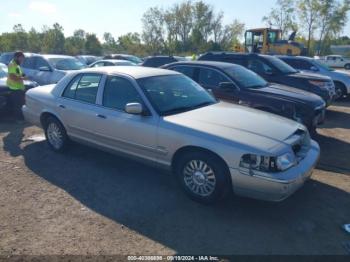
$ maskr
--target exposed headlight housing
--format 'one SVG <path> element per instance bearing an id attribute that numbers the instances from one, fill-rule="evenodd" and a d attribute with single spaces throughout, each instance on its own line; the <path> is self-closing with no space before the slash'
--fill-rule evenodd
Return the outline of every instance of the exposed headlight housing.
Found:
<path id="1" fill-rule="evenodd" d="M 248 170 L 252 170 L 264 172 L 279 172 L 284 171 L 295 165 L 296 161 L 295 155 L 292 153 L 286 153 L 282 155 L 277 157 L 266 156 L 262 156 L 253 154 L 247 154 L 242 156 L 240 163 L 240 167 Z"/>
<path id="2" fill-rule="evenodd" d="M 295 155 L 292 153 L 286 153 L 276 158 L 276 162 L 277 168 L 278 170 L 282 171 L 286 170 L 295 165 L 296 161 Z"/>
<path id="3" fill-rule="evenodd" d="M 309 80 L 309 83 L 316 86 L 321 87 L 326 87 L 326 82 L 324 81 L 313 80 Z"/>

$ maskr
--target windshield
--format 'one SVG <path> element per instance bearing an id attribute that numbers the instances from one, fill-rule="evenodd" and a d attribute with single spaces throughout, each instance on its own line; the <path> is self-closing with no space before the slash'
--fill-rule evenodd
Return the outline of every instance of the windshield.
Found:
<path id="1" fill-rule="evenodd" d="M 224 70 L 229 76 L 233 78 L 234 81 L 238 83 L 241 87 L 246 88 L 257 88 L 266 87 L 268 84 L 265 80 L 252 71 L 246 69 L 240 66 L 232 66 L 234 67 L 229 67 Z"/>
<path id="2" fill-rule="evenodd" d="M 119 62 L 115 62 L 114 64 L 120 66 L 135 66 L 136 64 L 130 61 L 117 61 Z"/>
<path id="3" fill-rule="evenodd" d="M 268 61 L 275 67 L 280 71 L 285 74 L 293 74 L 299 72 L 292 67 L 280 59 L 272 56 L 264 56 L 264 58 Z"/>
<path id="4" fill-rule="evenodd" d="M 85 65 L 77 59 L 73 58 L 49 58 L 48 60 L 54 67 L 55 68 L 59 70 L 79 70 L 85 68 Z"/>
<path id="5" fill-rule="evenodd" d="M 313 62 L 319 67 L 320 67 L 325 70 L 330 71 L 336 71 L 328 66 L 329 65 L 324 64 L 321 62 L 315 59 L 313 59 Z"/>
<path id="6" fill-rule="evenodd" d="M 0 78 L 2 78 L 7 77 L 8 71 L 7 66 L 1 65 L 0 66 Z"/>
<path id="7" fill-rule="evenodd" d="M 175 114 L 191 110 L 213 104 L 217 102 L 208 92 L 195 82 L 186 76 L 180 75 L 168 75 L 164 76 L 157 76 L 139 79 L 138 82 L 143 91 L 148 98 L 155 109 L 162 116 Z"/>
<path id="8" fill-rule="evenodd" d="M 10 62 L 13 58 L 13 54 L 11 53 L 5 53 L 1 55 L 0 58 L 0 63 L 9 64 Z"/>
<path id="9" fill-rule="evenodd" d="M 128 56 L 127 59 L 132 62 L 136 64 L 142 63 L 142 60 L 139 58 L 135 56 Z"/>
<path id="10" fill-rule="evenodd" d="M 8 77 L 7 76 L 7 74 L 4 70 L 3 72 L 0 68 L 0 78 Z"/>

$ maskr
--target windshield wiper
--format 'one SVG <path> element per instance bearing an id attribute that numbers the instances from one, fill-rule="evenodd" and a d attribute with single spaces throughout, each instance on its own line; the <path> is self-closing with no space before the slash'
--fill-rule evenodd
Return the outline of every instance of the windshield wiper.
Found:
<path id="1" fill-rule="evenodd" d="M 185 106 L 172 109 L 162 112 L 162 115 L 170 115 L 192 110 L 207 106 L 215 103 L 213 102 L 204 102 L 199 104 L 191 106 Z"/>

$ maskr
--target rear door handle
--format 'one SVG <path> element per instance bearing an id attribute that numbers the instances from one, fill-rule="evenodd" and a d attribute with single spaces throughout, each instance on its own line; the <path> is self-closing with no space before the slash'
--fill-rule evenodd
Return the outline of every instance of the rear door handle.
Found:
<path id="1" fill-rule="evenodd" d="M 61 108 L 65 109 L 66 107 L 63 105 L 61 104 L 57 105 Z"/>
<path id="2" fill-rule="evenodd" d="M 99 114 L 96 114 L 97 117 L 102 119 L 106 119 L 107 117 L 103 115 Z"/>

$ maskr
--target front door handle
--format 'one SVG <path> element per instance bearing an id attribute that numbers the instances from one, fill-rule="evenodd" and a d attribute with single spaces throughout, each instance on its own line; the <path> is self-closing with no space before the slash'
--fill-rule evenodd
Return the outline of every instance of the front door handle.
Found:
<path id="1" fill-rule="evenodd" d="M 61 108 L 65 109 L 66 107 L 63 105 L 61 104 L 57 105 Z"/>
<path id="2" fill-rule="evenodd" d="M 103 115 L 99 114 L 96 114 L 97 117 L 102 119 L 106 119 L 107 117 Z"/>

